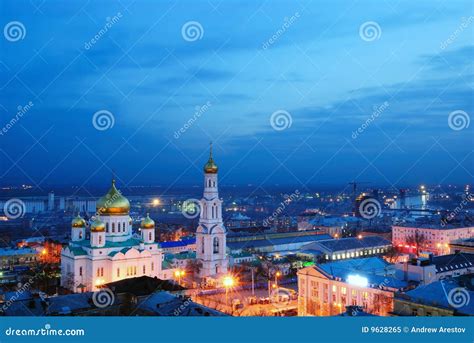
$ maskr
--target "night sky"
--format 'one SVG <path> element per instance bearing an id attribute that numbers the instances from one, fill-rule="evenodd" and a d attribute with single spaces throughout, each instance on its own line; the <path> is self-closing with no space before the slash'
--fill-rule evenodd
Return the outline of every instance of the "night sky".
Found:
<path id="1" fill-rule="evenodd" d="M 473 124 L 467 125 L 473 113 L 474 9 L 471 1 L 115 1 L 3 1 L 0 6 L 0 184 L 5 185 L 28 183 L 42 188 L 54 185 L 100 185 L 108 182 L 114 169 L 120 185 L 177 185 L 200 184 L 211 140 L 222 184 L 293 185 L 343 184 L 355 179 L 396 187 L 422 183 L 462 184 L 474 181 Z M 92 120 L 112 117 L 114 124 Z M 25 113 L 17 115 L 19 105 Z"/>

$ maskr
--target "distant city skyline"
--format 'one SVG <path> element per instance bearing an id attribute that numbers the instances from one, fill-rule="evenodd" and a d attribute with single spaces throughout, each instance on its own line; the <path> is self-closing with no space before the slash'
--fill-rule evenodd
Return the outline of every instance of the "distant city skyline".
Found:
<path id="1" fill-rule="evenodd" d="M 104 3 L 70 2 L 66 4 L 18 2 L 1 3 L 0 70 L 0 186 L 27 184 L 49 191 L 52 186 L 108 187 L 114 169 L 121 189 L 138 185 L 163 185 L 174 187 L 202 185 L 202 166 L 207 162 L 210 140 L 214 145 L 214 158 L 219 167 L 221 185 L 253 185 L 257 188 L 279 185 L 293 185 L 301 190 L 318 185 L 343 185 L 353 180 L 370 181 L 374 187 L 401 187 L 422 184 L 469 184 L 474 180 L 473 127 L 469 122 L 473 112 L 474 8 L 470 2 L 425 1 L 373 4 L 367 1 L 318 4 L 306 2 L 202 2 L 185 1 L 152 3 L 127 1 Z"/>

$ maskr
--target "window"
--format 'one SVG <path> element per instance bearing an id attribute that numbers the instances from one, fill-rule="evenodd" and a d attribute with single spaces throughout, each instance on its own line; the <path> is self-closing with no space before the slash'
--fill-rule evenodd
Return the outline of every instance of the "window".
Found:
<path id="1" fill-rule="evenodd" d="M 79 276 L 82 276 L 83 274 L 83 270 L 82 266 L 80 267 L 79 268 Z"/>
<path id="2" fill-rule="evenodd" d="M 146 267 L 147 266 L 143 265 L 143 274 L 147 273 L 146 272 Z"/>
<path id="3" fill-rule="evenodd" d="M 117 277 L 120 277 L 120 268 L 117 268 Z"/>
<path id="4" fill-rule="evenodd" d="M 112 233 L 116 232 L 115 231 L 115 223 L 112 223 Z"/>
<path id="5" fill-rule="evenodd" d="M 215 254 L 219 253 L 219 238 L 217 237 L 216 236 L 213 240 L 213 253 Z"/>
<path id="6" fill-rule="evenodd" d="M 137 275 L 137 268 L 135 265 L 133 268 L 133 275 Z"/>
<path id="7" fill-rule="evenodd" d="M 119 233 L 121 230 L 121 223 L 119 222 L 117 226 L 119 226 L 117 228 Z"/>
<path id="8" fill-rule="evenodd" d="M 153 272 L 154 268 L 154 264 L 152 261 L 151 265 L 151 269 Z"/>
<path id="9" fill-rule="evenodd" d="M 153 233 L 149 232 L 149 237 L 148 238 L 150 242 L 152 239 L 152 234 Z"/>
<path id="10" fill-rule="evenodd" d="M 101 245 L 102 243 L 102 237 L 103 236 L 99 235 L 98 240 L 98 244 Z"/>
<path id="11" fill-rule="evenodd" d="M 204 237 L 202 237 L 201 242 L 201 251 L 204 255 L 205 249 L 204 251 L 204 246 L 205 240 L 204 242 Z"/>
<path id="12" fill-rule="evenodd" d="M 79 239 L 82 239 L 83 238 L 83 234 L 81 230 L 79 233 Z"/>
<path id="13" fill-rule="evenodd" d="M 106 223 L 106 231 L 108 234 L 109 230 L 109 223 Z"/>
<path id="14" fill-rule="evenodd" d="M 345 295 L 347 292 L 347 291 L 346 287 L 341 287 L 341 293 Z"/>

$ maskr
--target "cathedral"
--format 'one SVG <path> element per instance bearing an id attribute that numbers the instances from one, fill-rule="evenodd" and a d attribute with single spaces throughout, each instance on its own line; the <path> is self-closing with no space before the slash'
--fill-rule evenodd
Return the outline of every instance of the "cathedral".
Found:
<path id="1" fill-rule="evenodd" d="M 130 203 L 115 186 L 115 180 L 112 180 L 112 185 L 107 194 L 98 200 L 96 207 L 96 215 L 90 226 L 90 239 L 86 240 L 86 221 L 78 215 L 71 223 L 71 240 L 68 246 L 64 248 L 61 254 L 61 286 L 76 292 L 94 291 L 104 284 L 127 278 L 142 276 L 160 277 L 163 255 L 158 243 L 155 242 L 155 222 L 148 216 L 141 221 L 140 239 L 132 235 L 132 221 L 129 215 Z"/>
<path id="2" fill-rule="evenodd" d="M 89 224 L 79 215 L 72 220 L 71 227 L 71 240 L 68 246 L 64 247 L 61 254 L 61 286 L 76 292 L 95 291 L 105 284 L 123 279 L 144 276 L 163 278 L 173 274 L 173 270 L 162 270 L 164 255 L 159 243 L 155 242 L 155 223 L 148 215 L 140 222 L 140 236 L 132 235 L 132 220 L 129 214 L 130 210 L 130 203 L 116 187 L 114 179 L 111 188 L 96 204 L 96 213 Z M 196 258 L 200 265 L 199 278 L 216 278 L 227 273 L 228 263 L 226 248 L 226 230 L 223 224 L 222 215 L 222 201 L 218 196 L 218 168 L 213 159 L 211 146 L 209 159 L 204 168 L 204 190 L 203 197 L 200 201 L 200 216 L 199 223 L 196 233 Z M 86 228 L 90 228 L 90 238 L 86 239 Z"/>

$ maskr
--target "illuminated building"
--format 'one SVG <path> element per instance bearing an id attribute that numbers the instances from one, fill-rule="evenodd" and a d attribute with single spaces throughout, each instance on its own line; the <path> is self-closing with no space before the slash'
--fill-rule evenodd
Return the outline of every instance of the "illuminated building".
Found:
<path id="1" fill-rule="evenodd" d="M 227 273 L 228 259 L 226 252 L 226 239 L 227 231 L 223 224 L 222 215 L 222 201 L 218 195 L 218 168 L 213 159 L 212 154 L 212 144 L 209 159 L 204 168 L 204 192 L 203 197 L 200 201 L 200 215 L 199 224 L 196 233 L 196 258 L 202 265 L 200 272 L 200 277 L 213 277 L 218 275 Z"/>
<path id="2" fill-rule="evenodd" d="M 119 280 L 141 276 L 160 277 L 162 262 L 162 252 L 155 240 L 155 222 L 148 216 L 141 221 L 141 237 L 132 235 L 132 223 L 129 215 L 130 203 L 115 186 L 114 179 L 108 193 L 97 202 L 96 215 L 91 224 L 87 225 L 84 219 L 78 216 L 71 221 L 71 242 L 63 250 L 61 254 L 61 286 L 76 292 L 94 291 L 104 284 Z M 90 239 L 86 240 L 86 230 L 90 226 Z"/>
<path id="3" fill-rule="evenodd" d="M 384 316 L 389 315 L 393 308 L 393 301 L 394 293 L 407 287 L 407 283 L 394 277 L 394 272 L 389 264 L 379 257 L 371 257 L 362 259 L 331 262 L 300 269 L 298 273 L 298 315 L 303 316 L 332 316 L 345 312 L 347 306 L 360 306 L 364 312 Z"/>
<path id="4" fill-rule="evenodd" d="M 448 225 L 444 226 L 440 225 L 428 225 L 426 226 L 411 227 L 409 226 L 392 226 L 392 244 L 400 250 L 410 253 L 415 253 L 417 250 L 431 252 L 438 255 L 450 254 L 450 243 L 456 240 L 474 238 L 474 227 L 459 227 Z M 416 241 L 418 241 L 418 247 Z"/>

